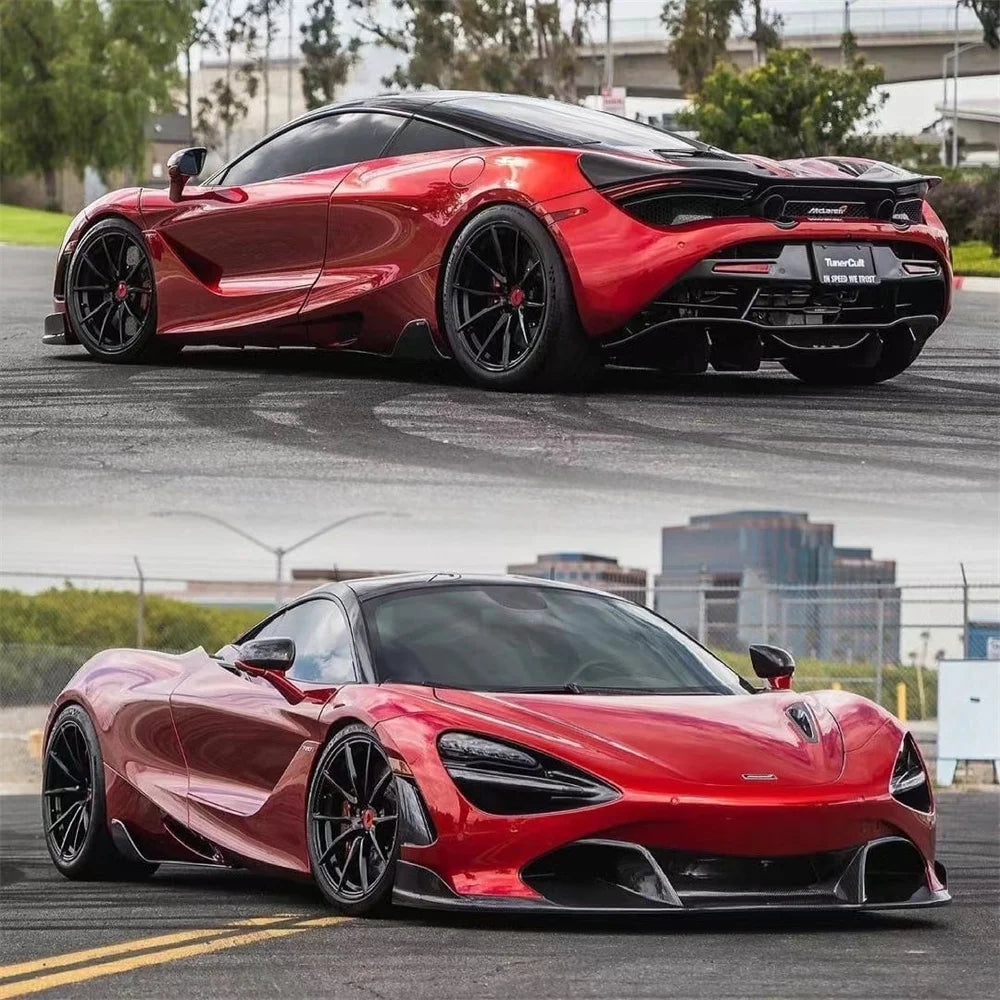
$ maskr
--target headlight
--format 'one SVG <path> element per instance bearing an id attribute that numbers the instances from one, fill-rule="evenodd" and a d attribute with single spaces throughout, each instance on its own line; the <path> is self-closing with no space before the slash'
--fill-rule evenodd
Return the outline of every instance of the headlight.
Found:
<path id="1" fill-rule="evenodd" d="M 449 732 L 439 736 L 438 749 L 444 766 L 464 796 L 477 808 L 485 812 L 502 815 L 533 814 L 571 809 L 610 801 L 618 795 L 617 790 L 588 774 L 545 754 L 491 738 L 469 733 Z"/>
<path id="2" fill-rule="evenodd" d="M 930 812 L 932 807 L 928 778 L 917 750 L 912 735 L 906 734 L 896 760 L 890 781 L 890 794 L 906 806 L 921 812 Z"/>

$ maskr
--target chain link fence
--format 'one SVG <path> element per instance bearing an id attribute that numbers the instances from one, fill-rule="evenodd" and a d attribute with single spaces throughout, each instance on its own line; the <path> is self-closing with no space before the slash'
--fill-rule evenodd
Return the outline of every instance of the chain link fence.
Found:
<path id="1" fill-rule="evenodd" d="M 149 648 L 179 653 L 201 646 L 213 652 L 263 618 L 274 603 L 274 584 L 232 588 L 177 579 L 145 579 L 111 576 L 69 578 L 54 574 L 0 574 L 0 706 L 46 704 L 58 694 L 81 665 L 99 650 L 115 647 Z"/>
<path id="2" fill-rule="evenodd" d="M 717 581 L 699 586 L 654 586 L 648 590 L 645 603 L 696 637 L 746 677 L 753 678 L 747 647 L 754 643 L 767 643 L 787 649 L 796 657 L 795 687 L 800 690 L 839 688 L 862 694 L 908 720 L 937 718 L 937 666 L 940 659 L 964 656 L 978 630 L 989 629 L 1000 635 L 1000 583 L 890 585 L 883 583 L 855 583 L 827 586 L 782 586 L 734 581 L 729 585 Z"/>
<path id="3" fill-rule="evenodd" d="M 644 589 L 618 584 L 604 587 L 652 608 L 692 634 L 747 678 L 754 679 L 746 648 L 752 643 L 769 643 L 789 649 L 797 659 L 796 689 L 840 688 L 862 694 L 908 720 L 936 718 L 937 664 L 939 658 L 960 656 L 981 622 L 1000 621 L 1000 584 L 852 585 L 824 588 L 724 585 L 655 586 Z M 46 704 L 54 698 L 81 665 L 96 652 L 109 647 L 139 647 L 180 653 L 200 645 L 213 652 L 264 617 L 274 604 L 274 584 L 115 577 L 67 578 L 58 575 L 1 573 L 0 578 L 0 706 Z M 287 583 L 283 596 L 287 599 L 317 583 Z"/>

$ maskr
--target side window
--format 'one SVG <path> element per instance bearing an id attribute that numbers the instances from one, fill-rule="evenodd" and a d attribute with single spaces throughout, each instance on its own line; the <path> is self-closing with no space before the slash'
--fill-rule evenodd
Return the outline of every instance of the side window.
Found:
<path id="1" fill-rule="evenodd" d="M 318 598 L 297 605 L 273 619 L 257 632 L 255 637 L 289 637 L 296 643 L 296 658 L 288 677 L 304 681 L 334 684 L 346 683 L 356 679 L 355 675 L 350 628 L 344 613 L 337 602 Z"/>
<path id="2" fill-rule="evenodd" d="M 396 156 L 437 151 L 480 147 L 486 144 L 481 140 L 468 136 L 448 128 L 417 120 L 411 120 L 393 139 L 385 155 Z"/>
<path id="3" fill-rule="evenodd" d="M 307 121 L 280 134 L 240 159 L 228 169 L 220 183 L 227 186 L 239 186 L 377 158 L 404 120 L 396 116 L 372 113 L 344 113 Z"/>

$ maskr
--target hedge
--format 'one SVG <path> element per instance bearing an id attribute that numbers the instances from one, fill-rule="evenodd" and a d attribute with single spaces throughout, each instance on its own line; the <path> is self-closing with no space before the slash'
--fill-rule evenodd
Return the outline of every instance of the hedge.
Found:
<path id="1" fill-rule="evenodd" d="M 84 661 L 101 649 L 136 646 L 138 603 L 137 594 L 119 591 L 82 591 L 68 586 L 30 595 L 10 590 L 0 590 L 0 704 L 45 703 L 56 696 Z M 160 596 L 146 596 L 144 603 L 143 643 L 144 647 L 179 653 L 201 645 L 211 652 L 234 639 L 264 616 L 260 609 L 206 606 Z"/>

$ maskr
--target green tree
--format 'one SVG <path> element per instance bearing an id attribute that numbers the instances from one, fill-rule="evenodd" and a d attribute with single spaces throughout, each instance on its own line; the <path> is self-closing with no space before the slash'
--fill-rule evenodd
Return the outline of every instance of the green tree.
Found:
<path id="1" fill-rule="evenodd" d="M 979 19 L 983 29 L 983 41 L 993 50 L 1000 48 L 1000 0 L 960 0 L 962 6 L 972 9 Z"/>
<path id="2" fill-rule="evenodd" d="M 36 171 L 43 176 L 49 207 L 56 208 L 56 172 L 65 160 L 68 123 L 61 107 L 61 90 L 57 61 L 66 46 L 66 24 L 53 0 L 0 0 L 0 169 L 6 176 Z"/>
<path id="3" fill-rule="evenodd" d="M 346 80 L 351 67 L 358 61 L 361 39 L 354 36 L 345 45 L 341 40 L 338 0 L 312 0 L 307 12 L 307 21 L 301 26 L 303 65 L 301 71 L 302 92 L 308 109 L 320 107 L 333 101 L 337 90 Z"/>
<path id="4" fill-rule="evenodd" d="M 223 75 L 214 81 L 208 95 L 198 99 L 195 117 L 195 128 L 200 140 L 207 146 L 222 149 L 223 158 L 228 161 L 231 155 L 231 138 L 234 127 L 248 115 L 249 107 L 246 99 L 252 100 L 256 95 L 259 82 L 258 67 L 254 61 L 239 61 L 237 57 L 241 49 L 254 47 L 256 36 L 254 5 L 252 1 L 240 3 L 235 0 L 223 0 L 217 24 L 213 33 L 214 47 L 225 52 L 225 67 Z"/>
<path id="5" fill-rule="evenodd" d="M 55 173 L 67 163 L 81 171 L 91 165 L 104 174 L 120 168 L 139 174 L 144 168 L 146 123 L 151 114 L 171 108 L 171 89 L 178 81 L 177 62 L 188 28 L 194 0 L 173 4 L 148 4 L 142 0 L 0 0 L 0 155 L 5 173 L 38 172 L 44 177 L 49 200 L 55 202 Z"/>
<path id="6" fill-rule="evenodd" d="M 254 74 L 259 74 L 263 103 L 263 130 L 265 134 L 270 131 L 270 66 L 272 46 L 278 34 L 278 17 L 286 7 L 289 0 L 251 0 L 243 17 L 244 24 L 243 41 L 250 56 Z"/>
<path id="7" fill-rule="evenodd" d="M 686 93 L 694 93 L 700 90 L 704 82 L 726 53 L 733 18 L 742 12 L 743 0 L 665 0 L 661 17 L 669 38 L 668 57 L 677 71 L 682 89 Z"/>
<path id="8" fill-rule="evenodd" d="M 746 13 L 740 14 L 748 37 L 755 44 L 755 63 L 758 65 L 765 61 L 768 53 L 782 44 L 781 31 L 784 22 L 781 15 L 766 10 L 763 5 L 763 0 L 749 0 L 749 17 Z"/>
<path id="9" fill-rule="evenodd" d="M 776 158 L 840 154 L 865 155 L 879 142 L 865 133 L 887 96 L 877 90 L 884 78 L 883 70 L 855 56 L 843 67 L 826 67 L 802 49 L 780 49 L 773 52 L 764 64 L 742 73 L 729 64 L 721 62 L 693 98 L 691 106 L 677 116 L 683 126 L 695 130 L 703 141 L 735 151 L 749 151 Z"/>
<path id="10" fill-rule="evenodd" d="M 564 21 L 563 5 L 553 0 L 392 0 L 398 27 L 382 23 L 371 0 L 351 0 L 351 5 L 359 11 L 359 24 L 368 36 L 406 55 L 404 63 L 383 83 L 404 89 L 431 86 L 575 98 L 575 47 L 582 42 L 595 0 L 574 0 L 571 9 L 567 4 L 568 24 Z"/>

